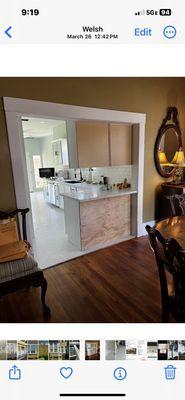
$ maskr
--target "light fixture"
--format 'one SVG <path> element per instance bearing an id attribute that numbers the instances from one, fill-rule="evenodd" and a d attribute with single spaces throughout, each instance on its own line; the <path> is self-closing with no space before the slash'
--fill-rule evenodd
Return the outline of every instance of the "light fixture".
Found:
<path id="1" fill-rule="evenodd" d="M 176 151 L 174 156 L 172 160 L 172 164 L 175 164 L 178 156 L 178 151 Z"/>
<path id="2" fill-rule="evenodd" d="M 181 146 L 178 151 L 177 150 L 172 161 L 174 168 L 173 179 L 173 183 L 176 184 L 181 184 L 183 179 L 183 169 L 185 166 L 185 159 L 184 152 L 182 148 Z"/>
<path id="3" fill-rule="evenodd" d="M 158 155 L 160 164 L 165 165 L 167 165 L 168 164 L 168 160 L 167 159 L 164 151 L 160 149 L 159 150 Z"/>
<path id="4" fill-rule="evenodd" d="M 184 152 L 182 148 L 183 147 L 179 148 L 178 152 L 177 150 L 172 161 L 172 164 L 178 168 L 183 167 L 185 167 L 185 159 Z"/>

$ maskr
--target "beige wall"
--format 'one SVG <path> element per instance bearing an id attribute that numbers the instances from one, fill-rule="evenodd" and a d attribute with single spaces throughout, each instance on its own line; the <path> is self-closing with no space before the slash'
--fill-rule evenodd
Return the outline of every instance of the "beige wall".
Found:
<path id="1" fill-rule="evenodd" d="M 148 221 L 154 218 L 154 194 L 156 186 L 162 181 L 155 169 L 153 158 L 153 150 L 157 132 L 168 106 L 173 105 L 178 107 L 182 129 L 185 133 L 185 78 L 0 78 L 0 96 L 25 98 L 85 106 L 146 113 L 147 115 L 145 150 L 144 200 L 144 221 Z M 15 206 L 15 200 L 12 175 L 6 128 L 3 109 L 3 105 L 1 100 L 0 107 L 0 147 L 1 151 L 0 156 L 0 209 L 10 209 Z"/>

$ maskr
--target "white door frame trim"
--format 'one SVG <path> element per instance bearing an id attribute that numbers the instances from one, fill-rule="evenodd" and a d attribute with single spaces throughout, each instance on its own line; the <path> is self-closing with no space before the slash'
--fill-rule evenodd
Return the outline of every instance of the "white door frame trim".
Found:
<path id="1" fill-rule="evenodd" d="M 138 168 L 138 190 L 137 213 L 137 236 L 143 236 L 143 197 L 144 175 L 144 154 L 145 132 L 146 114 L 112 110 L 77 106 L 40 101 L 15 98 L 4 97 L 3 100 L 6 118 L 9 142 L 12 165 L 15 191 L 17 207 L 22 208 L 31 208 L 27 173 L 26 170 L 26 163 L 21 120 L 22 115 L 30 117 L 65 119 L 82 119 L 84 120 L 89 119 L 94 120 L 115 122 L 135 124 L 139 124 L 139 145 Z M 32 218 L 30 215 L 28 222 L 28 233 L 29 239 L 32 243 L 33 234 Z"/>

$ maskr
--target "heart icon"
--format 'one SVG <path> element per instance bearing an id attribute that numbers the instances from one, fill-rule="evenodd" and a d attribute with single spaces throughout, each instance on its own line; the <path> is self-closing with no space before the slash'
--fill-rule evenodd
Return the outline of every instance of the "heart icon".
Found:
<path id="1" fill-rule="evenodd" d="M 63 378 L 67 379 L 72 375 L 73 371 L 74 370 L 70 367 L 62 367 L 60 370 L 60 374 L 61 374 Z"/>

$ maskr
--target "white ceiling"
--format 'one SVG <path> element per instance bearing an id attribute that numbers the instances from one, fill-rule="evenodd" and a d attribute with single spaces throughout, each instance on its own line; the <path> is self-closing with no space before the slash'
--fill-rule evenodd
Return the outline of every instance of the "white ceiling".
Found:
<path id="1" fill-rule="evenodd" d="M 23 132 L 24 138 L 29 138 L 27 137 L 35 138 L 39 138 L 51 135 L 53 134 L 53 128 L 66 123 L 62 120 L 57 120 L 38 118 L 34 118 L 24 117 L 23 115 L 22 119 L 26 119 L 29 121 L 22 121 Z"/>

